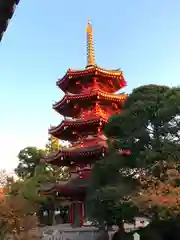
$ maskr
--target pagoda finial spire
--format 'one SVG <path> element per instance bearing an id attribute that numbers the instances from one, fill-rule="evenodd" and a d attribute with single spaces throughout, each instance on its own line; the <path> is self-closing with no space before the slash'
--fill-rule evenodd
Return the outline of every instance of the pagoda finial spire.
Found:
<path id="1" fill-rule="evenodd" d="M 93 37 L 93 29 L 91 23 L 90 18 L 88 18 L 88 22 L 86 30 L 87 32 L 87 67 L 94 66 L 95 64 L 94 46 Z"/>

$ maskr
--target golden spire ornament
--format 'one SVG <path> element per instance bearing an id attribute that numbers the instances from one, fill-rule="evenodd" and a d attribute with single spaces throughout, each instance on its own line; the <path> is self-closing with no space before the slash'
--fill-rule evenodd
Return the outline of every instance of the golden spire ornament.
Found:
<path id="1" fill-rule="evenodd" d="M 93 29 L 89 18 L 88 21 L 88 22 L 86 30 L 87 34 L 87 67 L 90 67 L 95 65 L 95 60 L 94 49 L 93 34 Z"/>

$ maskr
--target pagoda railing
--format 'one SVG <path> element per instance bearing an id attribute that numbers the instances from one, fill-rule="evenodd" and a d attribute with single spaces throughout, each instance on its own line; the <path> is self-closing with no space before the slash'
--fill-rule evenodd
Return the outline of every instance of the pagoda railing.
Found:
<path id="1" fill-rule="evenodd" d="M 108 119 L 108 115 L 103 109 L 101 112 L 97 112 L 90 110 L 88 111 L 83 111 L 83 112 L 81 116 L 81 117 L 72 118 L 70 117 L 64 117 L 63 120 L 66 121 L 74 121 L 83 120 L 94 119 L 92 118 L 97 117 L 99 116 L 105 118 L 103 119 Z"/>
<path id="2" fill-rule="evenodd" d="M 80 119 L 81 118 L 77 119 L 79 118 L 66 117 L 65 117 L 64 116 L 64 120 L 67 121 L 76 121 Z"/>
<path id="3" fill-rule="evenodd" d="M 99 108 L 101 107 L 97 108 L 96 107 L 92 110 L 88 110 L 90 111 L 84 110 L 82 113 L 82 119 L 87 120 L 87 119 L 99 116 L 103 117 L 104 119 L 108 119 L 108 116 L 107 111 L 106 113 L 103 109 Z"/>

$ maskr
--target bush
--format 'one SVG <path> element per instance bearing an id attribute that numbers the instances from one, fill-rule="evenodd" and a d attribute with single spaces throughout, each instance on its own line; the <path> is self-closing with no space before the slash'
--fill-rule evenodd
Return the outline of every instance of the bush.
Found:
<path id="1" fill-rule="evenodd" d="M 36 216 L 33 215 L 33 210 L 28 201 L 21 197 L 17 196 L 18 197 L 13 197 L 9 196 L 0 200 L 0 239 L 6 239 L 6 237 L 12 235 L 14 239 L 25 239 L 27 240 L 28 238 L 29 231 L 37 226 L 37 220 Z"/>

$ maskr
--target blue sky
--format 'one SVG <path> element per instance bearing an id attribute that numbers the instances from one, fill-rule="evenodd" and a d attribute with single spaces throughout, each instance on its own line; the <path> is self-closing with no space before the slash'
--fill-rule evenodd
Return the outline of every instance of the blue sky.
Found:
<path id="1" fill-rule="evenodd" d="M 69 67 L 80 69 L 86 65 L 86 36 L 85 29 L 89 15 L 93 25 L 97 64 L 104 68 L 122 68 L 129 86 L 123 90 L 129 92 L 136 86 L 153 83 L 174 86 L 179 85 L 180 45 L 180 0 L 124 0 L 98 1 L 68 0 L 64 1 L 56 0 L 51 1 L 43 0 L 21 0 L 16 12 L 0 45 L 0 64 L 1 68 L 0 87 L 1 91 L 0 98 L 0 110 L 1 116 L 0 133 L 0 140 L 1 168 L 13 169 L 17 163 L 17 155 L 20 149 L 29 146 L 43 147 L 47 140 L 47 131 L 50 125 L 56 125 L 62 120 L 52 109 L 52 103 L 59 100 L 63 95 L 61 91 L 55 85 L 57 78 L 63 76 Z"/>

